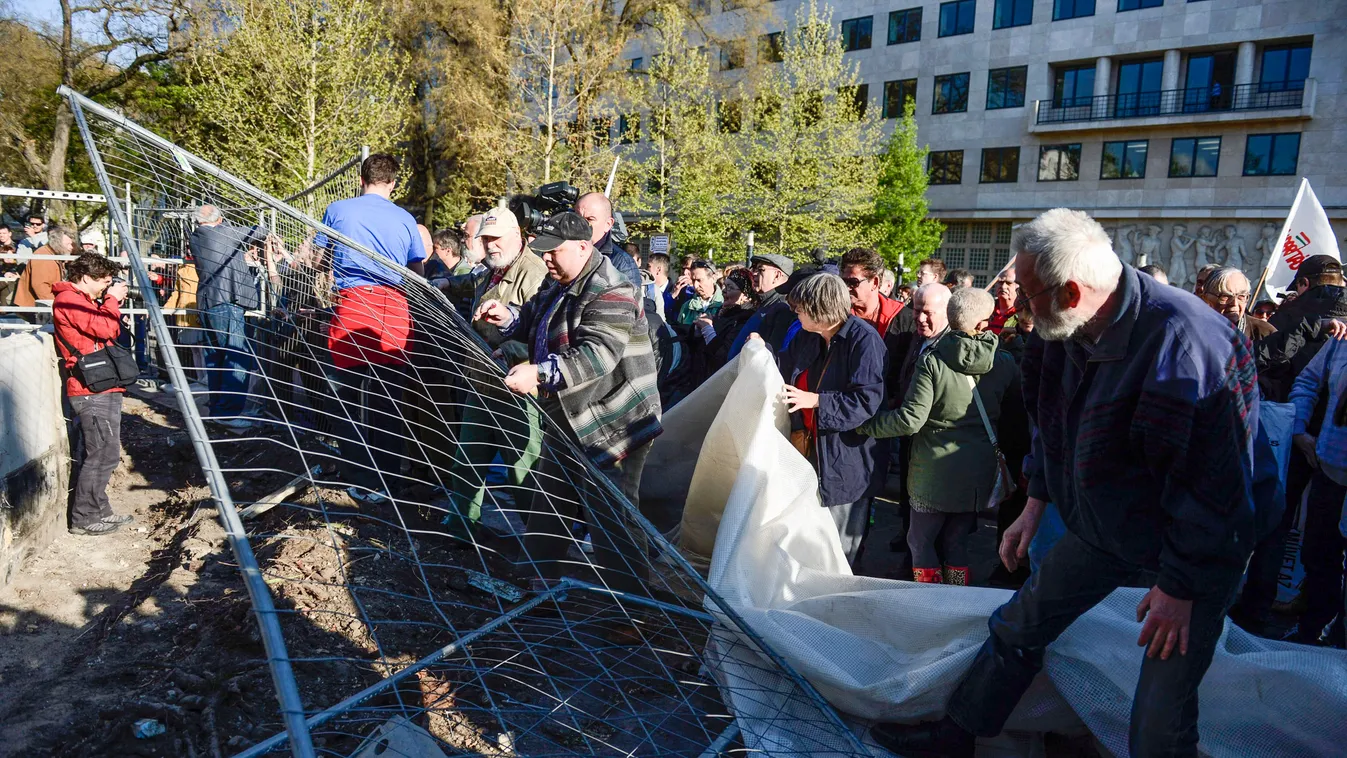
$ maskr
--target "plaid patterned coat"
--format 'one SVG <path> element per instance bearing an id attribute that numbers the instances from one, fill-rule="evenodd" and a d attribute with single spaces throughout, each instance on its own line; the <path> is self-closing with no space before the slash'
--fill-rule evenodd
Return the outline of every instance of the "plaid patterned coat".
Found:
<path id="1" fill-rule="evenodd" d="M 662 433 L 655 355 L 641 306 L 639 289 L 627 281 L 606 256 L 595 253 L 570 285 L 551 284 L 524 305 L 509 337 L 529 344 L 534 363 L 550 354 L 556 355 L 565 386 L 555 393 L 542 392 L 542 406 L 555 416 L 558 409 L 591 459 L 601 468 L 622 459 L 631 451 Z M 546 353 L 540 356 L 534 347 L 539 341 L 539 329 L 545 329 Z"/>

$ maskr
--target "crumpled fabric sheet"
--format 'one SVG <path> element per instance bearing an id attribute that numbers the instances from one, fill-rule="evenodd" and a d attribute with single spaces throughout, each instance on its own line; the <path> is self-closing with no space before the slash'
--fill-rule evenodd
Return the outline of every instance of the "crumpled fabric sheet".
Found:
<path id="1" fill-rule="evenodd" d="M 872 720 L 935 719 L 987 635 L 986 619 L 1012 595 L 1007 590 L 929 585 L 851 575 L 834 525 L 817 498 L 817 482 L 809 463 L 788 443 L 786 410 L 778 398 L 783 381 L 764 343 L 751 340 L 738 358 L 664 416 L 667 431 L 657 442 L 646 467 L 648 490 L 668 508 L 680 492 L 687 494 L 678 536 L 690 557 L 710 555 L 708 582 L 763 640 L 859 729 Z M 1201 753 L 1212 756 L 1327 756 L 1347 754 L 1347 652 L 1262 640 L 1228 623 L 1201 691 Z M 1007 730 L 1077 732 L 1082 724 L 1112 753 L 1126 755 L 1130 705 L 1142 662 L 1135 609 L 1145 591 L 1121 588 L 1076 622 L 1047 652 L 1045 670 L 1013 714 Z M 735 665 L 734 655 L 754 655 L 741 646 L 725 646 L 718 672 L 749 747 L 790 754 L 791 734 L 778 704 L 735 695 L 736 677 L 754 677 L 744 688 L 756 692 L 772 685 L 762 667 Z"/>

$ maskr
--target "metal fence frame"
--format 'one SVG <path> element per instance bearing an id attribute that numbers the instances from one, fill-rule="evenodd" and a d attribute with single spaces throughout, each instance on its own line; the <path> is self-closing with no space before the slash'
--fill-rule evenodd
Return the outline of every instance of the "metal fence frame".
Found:
<path id="1" fill-rule="evenodd" d="M 204 421 L 193 399 L 162 308 L 155 299 L 146 302 L 149 322 L 157 336 L 187 430 L 216 503 L 223 527 L 242 573 L 258 623 L 286 730 L 239 754 L 238 758 L 260 755 L 288 741 L 292 755 L 301 758 L 316 758 L 309 729 L 344 713 L 381 690 L 452 653 L 514 619 L 546 599 L 569 592 L 597 592 L 613 594 L 613 590 L 569 579 L 509 612 L 495 618 L 383 680 L 307 718 L 278 618 L 278 613 L 211 444 Z M 101 187 L 110 197 L 114 190 L 85 116 L 86 110 L 173 154 L 185 166 L 204 173 L 245 194 L 257 195 L 295 220 L 309 225 L 333 239 L 356 249 L 410 278 L 417 276 L 404 267 L 387 260 L 294 207 L 266 193 L 63 85 L 57 91 L 70 105 Z M 666 610 L 732 624 L 734 633 L 744 636 L 764 658 L 792 683 L 859 755 L 870 753 L 829 702 L 708 585 L 705 580 L 676 549 L 668 551 L 671 560 L 703 595 L 708 613 L 667 606 Z M 582 462 L 593 482 L 628 509 L 631 520 L 641 528 L 647 539 L 664 543 L 664 537 L 593 464 L 574 442 L 568 444 L 576 460 Z M 143 287 L 150 285 L 148 270 L 134 243 L 130 221 L 123 207 L 109 202 L 109 212 L 119 232 L 119 240 L 136 281 Z M 462 321 L 444 294 L 434 287 L 429 289 L 472 338 L 485 347 L 480 337 Z M 733 724 L 715 740 L 713 756 L 733 739 L 737 727 Z M 350 167 L 350 161 L 302 194 L 317 188 Z M 647 598 L 623 596 L 631 602 L 667 605 Z"/>

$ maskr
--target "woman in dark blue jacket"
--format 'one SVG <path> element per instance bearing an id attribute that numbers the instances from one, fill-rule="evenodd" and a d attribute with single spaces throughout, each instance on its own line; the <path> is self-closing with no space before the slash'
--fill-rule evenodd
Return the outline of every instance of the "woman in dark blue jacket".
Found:
<path id="1" fill-rule="evenodd" d="M 802 328 L 779 358 L 779 365 L 786 382 L 784 397 L 792 418 L 792 440 L 816 469 L 822 506 L 828 507 L 837 526 L 848 562 L 854 562 L 868 525 L 871 487 L 876 470 L 877 441 L 853 432 L 882 408 L 886 351 L 883 341 L 873 327 L 851 313 L 849 292 L 843 280 L 834 274 L 820 273 L 803 280 L 793 288 L 787 300 L 799 319 Z"/>

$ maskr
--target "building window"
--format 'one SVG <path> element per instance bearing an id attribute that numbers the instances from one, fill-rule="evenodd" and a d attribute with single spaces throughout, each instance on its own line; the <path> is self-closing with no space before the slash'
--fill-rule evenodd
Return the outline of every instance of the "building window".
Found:
<path id="1" fill-rule="evenodd" d="M 760 62 L 770 63 L 781 62 L 783 58 L 782 50 L 783 32 L 779 31 L 760 35 L 758 39 L 758 58 Z"/>
<path id="2" fill-rule="evenodd" d="M 1064 20 L 1091 16 L 1095 15 L 1095 0 L 1054 0 L 1054 7 L 1053 20 Z"/>
<path id="3" fill-rule="evenodd" d="M 643 57 L 636 57 L 629 60 L 629 71 L 644 71 L 644 61 Z"/>
<path id="4" fill-rule="evenodd" d="M 1102 154 L 1100 179 L 1123 179 L 1144 178 L 1145 174 L 1148 140 L 1127 141 L 1104 142 Z"/>
<path id="5" fill-rule="evenodd" d="M 987 110 L 1007 108 L 1022 107 L 1025 102 L 1025 92 L 1027 73 L 1027 66 L 1005 68 L 991 70 L 989 74 L 986 107 Z"/>
<path id="6" fill-rule="evenodd" d="M 717 120 L 719 129 L 722 133 L 735 134 L 741 132 L 743 117 L 742 101 L 738 100 L 727 100 L 717 103 Z"/>
<path id="7" fill-rule="evenodd" d="M 1164 0 L 1118 0 L 1118 5 L 1117 9 L 1119 12 L 1158 7 L 1163 6 Z"/>
<path id="8" fill-rule="evenodd" d="M 1033 0 L 995 0 L 993 22 L 993 29 L 1009 28 L 1032 24 Z"/>
<path id="9" fill-rule="evenodd" d="M 883 118 L 899 118 L 903 116 L 906 100 L 916 100 L 917 78 L 884 82 Z"/>
<path id="10" fill-rule="evenodd" d="M 1012 183 L 1017 182 L 1020 147 L 985 148 L 982 151 L 982 161 L 979 183 Z"/>
<path id="11" fill-rule="evenodd" d="M 919 41 L 921 37 L 922 7 L 908 9 L 890 12 L 889 16 L 888 37 L 886 42 L 890 45 Z"/>
<path id="12" fill-rule="evenodd" d="M 1308 74 L 1312 46 L 1308 43 L 1270 47 L 1263 50 L 1259 89 L 1264 92 L 1302 89 Z"/>
<path id="13" fill-rule="evenodd" d="M 720 71 L 729 71 L 743 68 L 745 64 L 745 46 L 743 40 L 734 40 L 727 43 L 720 48 Z"/>
<path id="14" fill-rule="evenodd" d="M 1040 156 L 1038 172 L 1038 181 L 1075 181 L 1079 179 L 1079 171 L 1081 156 L 1081 143 L 1072 144 L 1044 145 L 1040 149 Z"/>
<path id="15" fill-rule="evenodd" d="M 940 5 L 940 11 L 938 37 L 945 37 L 973 33 L 974 27 L 976 0 L 956 0 L 952 2 L 945 2 Z"/>
<path id="16" fill-rule="evenodd" d="M 949 150 L 947 151 L 933 151 L 928 154 L 929 178 L 929 184 L 938 185 L 960 184 L 962 179 L 963 150 Z"/>
<path id="17" fill-rule="evenodd" d="M 934 97 L 932 114 L 963 112 L 967 111 L 969 81 L 969 72 L 935 77 Z"/>
<path id="18" fill-rule="evenodd" d="M 1197 138 L 1176 138 L 1172 142 L 1168 176 L 1173 178 L 1186 177 L 1213 177 L 1217 175 L 1221 142 L 1220 137 L 1201 137 Z"/>
<path id="19" fill-rule="evenodd" d="M 1054 108 L 1065 108 L 1091 105 L 1093 94 L 1096 69 L 1093 65 L 1056 69 L 1054 80 L 1053 103 Z"/>
<path id="20" fill-rule="evenodd" d="M 1247 139 L 1243 173 L 1246 176 L 1283 176 L 1296 174 L 1301 135 L 1297 133 L 1250 135 Z"/>
<path id="21" fill-rule="evenodd" d="M 851 51 L 867 49 L 871 48 L 873 16 L 846 20 L 841 23 L 841 34 L 845 51 Z"/>
<path id="22" fill-rule="evenodd" d="M 863 118 L 868 106 L 868 83 L 861 83 L 852 87 L 842 87 L 838 89 L 838 94 L 839 98 L 849 97 L 853 100 L 855 108 L 853 116 L 857 119 Z"/>
<path id="23" fill-rule="evenodd" d="M 621 144 L 635 144 L 640 141 L 641 119 L 639 114 L 624 114 L 619 117 L 619 140 Z"/>

